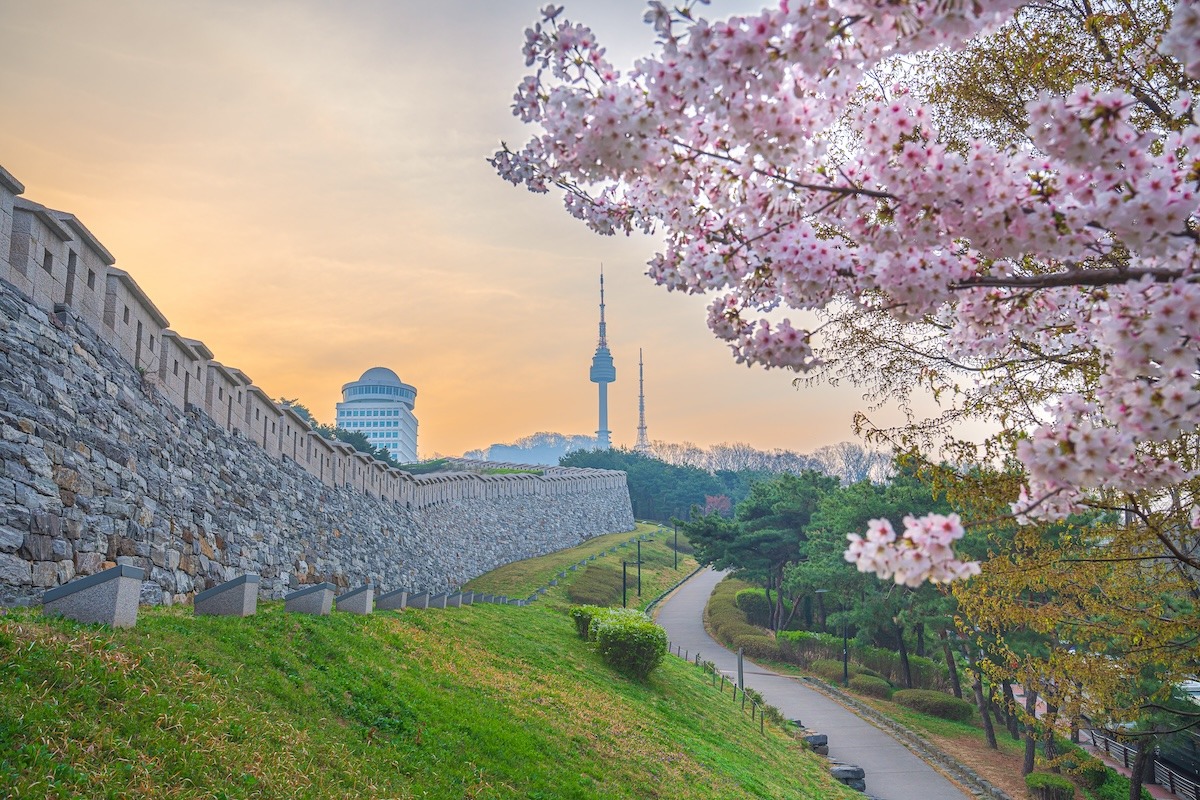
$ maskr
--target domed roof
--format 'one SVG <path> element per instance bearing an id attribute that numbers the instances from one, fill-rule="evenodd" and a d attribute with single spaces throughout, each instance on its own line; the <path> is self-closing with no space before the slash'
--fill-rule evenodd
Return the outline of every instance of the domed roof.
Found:
<path id="1" fill-rule="evenodd" d="M 369 382 L 393 385 L 401 385 L 402 381 L 393 370 L 383 367 L 372 367 L 363 373 L 359 380 L 361 382 Z"/>

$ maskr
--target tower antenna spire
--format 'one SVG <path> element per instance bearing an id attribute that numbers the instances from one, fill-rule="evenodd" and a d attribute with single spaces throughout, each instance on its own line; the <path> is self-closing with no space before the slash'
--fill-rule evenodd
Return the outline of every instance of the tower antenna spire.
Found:
<path id="1" fill-rule="evenodd" d="M 615 369 L 612 356 L 607 345 L 604 294 L 603 265 L 601 265 L 600 280 L 600 306 L 599 339 L 590 370 L 590 380 L 598 385 L 599 419 L 596 442 L 597 449 L 611 449 L 611 432 L 608 428 L 607 401 L 607 385 L 615 380 Z"/>
<path id="2" fill-rule="evenodd" d="M 601 263 L 600 280 L 600 303 L 599 307 L 600 311 L 599 332 L 599 347 L 607 347 L 606 336 L 605 305 L 604 296 L 604 283 L 603 266 Z"/>
<path id="3" fill-rule="evenodd" d="M 637 439 L 635 446 L 635 451 L 648 451 L 650 447 L 647 435 L 645 416 L 644 387 L 644 370 L 642 354 L 642 349 L 639 347 L 639 421 Z"/>

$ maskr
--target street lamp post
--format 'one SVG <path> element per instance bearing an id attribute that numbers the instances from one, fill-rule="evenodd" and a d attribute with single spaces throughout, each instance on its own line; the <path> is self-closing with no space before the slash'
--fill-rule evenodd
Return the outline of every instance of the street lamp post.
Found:
<path id="1" fill-rule="evenodd" d="M 843 650 L 842 654 L 843 666 L 843 686 L 848 688 L 848 680 L 849 676 L 848 667 L 848 640 L 847 625 L 848 607 L 846 598 L 844 596 L 839 599 L 843 616 L 841 621 L 842 625 Z M 822 594 L 827 593 L 831 590 L 822 588 L 814 590 L 816 594 Z"/>
<path id="2" fill-rule="evenodd" d="M 674 544 L 673 548 L 674 552 L 674 569 L 678 571 L 678 531 L 677 522 L 673 522 L 674 532 Z"/>
<path id="3" fill-rule="evenodd" d="M 639 538 L 637 542 L 637 593 L 639 598 L 641 597 L 642 589 L 642 585 L 641 566 L 642 562 L 641 555 L 641 538 Z"/>
<path id="4" fill-rule="evenodd" d="M 622 559 L 622 602 L 623 608 L 627 608 L 627 593 L 626 589 L 627 585 L 627 562 Z"/>

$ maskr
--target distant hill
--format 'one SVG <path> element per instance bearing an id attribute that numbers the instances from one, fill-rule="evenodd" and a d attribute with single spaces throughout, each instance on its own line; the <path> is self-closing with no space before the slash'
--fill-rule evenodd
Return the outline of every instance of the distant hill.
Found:
<path id="1" fill-rule="evenodd" d="M 547 465 L 558 465 L 561 458 L 572 451 L 590 449 L 597 445 L 594 437 L 582 435 L 571 435 L 549 432 L 538 432 L 509 444 L 495 443 L 485 448 L 465 452 L 462 457 L 491 461 Z"/>

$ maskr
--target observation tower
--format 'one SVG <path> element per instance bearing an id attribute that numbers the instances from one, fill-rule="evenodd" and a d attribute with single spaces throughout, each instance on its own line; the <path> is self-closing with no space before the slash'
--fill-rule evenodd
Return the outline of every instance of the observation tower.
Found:
<path id="1" fill-rule="evenodd" d="M 599 422 L 596 443 L 597 449 L 611 449 L 611 432 L 608 428 L 607 385 L 615 380 L 615 369 L 612 356 L 607 346 L 606 333 L 603 271 L 600 273 L 600 304 L 599 339 L 590 370 L 590 380 L 599 386 Z"/>

